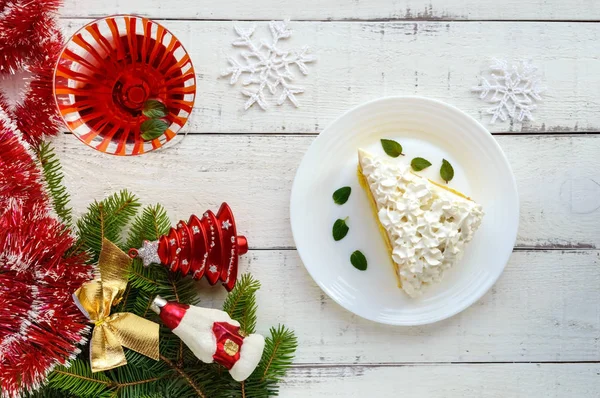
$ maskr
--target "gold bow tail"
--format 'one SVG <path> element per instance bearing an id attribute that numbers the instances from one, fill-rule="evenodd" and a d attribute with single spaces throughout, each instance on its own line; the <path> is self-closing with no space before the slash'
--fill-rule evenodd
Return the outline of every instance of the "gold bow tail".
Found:
<path id="1" fill-rule="evenodd" d="M 127 270 L 132 261 L 130 257 L 107 239 L 103 239 L 99 262 L 100 275 L 101 279 L 83 284 L 73 295 L 76 304 L 91 322 L 95 324 L 92 335 L 90 346 L 90 359 L 92 372 L 104 371 L 127 364 L 123 346 L 154 359 L 159 360 L 159 325 L 132 313 L 124 312 L 110 315 L 111 307 L 120 301 L 127 285 Z"/>

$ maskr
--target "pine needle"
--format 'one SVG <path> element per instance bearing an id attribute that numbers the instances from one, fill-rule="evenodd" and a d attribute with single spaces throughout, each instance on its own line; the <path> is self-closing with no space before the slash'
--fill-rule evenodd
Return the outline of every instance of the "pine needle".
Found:
<path id="1" fill-rule="evenodd" d="M 48 379 L 48 387 L 70 393 L 80 397 L 88 397 L 92 398 L 99 397 L 109 397 L 113 388 L 113 382 L 101 372 L 92 374 L 89 362 L 77 359 L 72 362 L 69 368 L 62 367 L 57 367 L 50 375 Z"/>
<path id="2" fill-rule="evenodd" d="M 127 242 L 127 246 L 131 248 L 137 248 L 141 247 L 144 240 L 152 241 L 157 240 L 160 236 L 168 233 L 171 226 L 169 218 L 166 211 L 162 205 L 158 204 L 152 206 L 148 206 L 143 209 L 141 214 L 136 217 L 132 224 Z"/>
<path id="3" fill-rule="evenodd" d="M 260 282 L 255 279 L 251 274 L 247 273 L 241 276 L 233 290 L 229 294 L 226 299 L 223 306 L 223 310 L 228 313 L 231 318 L 237 320 L 240 324 L 241 330 L 247 334 L 255 333 L 257 314 L 256 292 L 260 289 Z"/>
<path id="4" fill-rule="evenodd" d="M 24 398 L 77 398 L 76 396 L 57 389 L 53 389 L 46 386 L 45 388 L 32 392 L 23 392 L 22 394 Z"/>
<path id="5" fill-rule="evenodd" d="M 55 212 L 59 218 L 65 225 L 69 226 L 72 221 L 72 210 L 69 206 L 70 198 L 66 188 L 63 183 L 63 175 L 60 161 L 56 155 L 53 148 L 49 142 L 42 141 L 36 149 L 37 158 L 45 179 L 47 192 L 51 200 L 52 206 Z"/>
<path id="6" fill-rule="evenodd" d="M 131 350 L 126 350 L 126 356 L 128 365 L 116 368 L 105 373 L 115 383 L 115 396 L 123 398 L 136 398 L 142 395 L 153 394 L 160 386 L 165 384 L 165 379 L 171 377 L 171 370 L 162 362 L 154 360 Z"/>
<path id="7" fill-rule="evenodd" d="M 297 339 L 293 331 L 289 330 L 284 325 L 280 325 L 276 328 L 270 328 L 270 336 L 265 339 L 265 349 L 261 360 L 258 367 L 249 378 L 241 386 L 243 393 L 248 397 L 277 396 L 279 391 L 278 383 L 282 380 L 292 363 L 297 346 Z"/>
<path id="8" fill-rule="evenodd" d="M 97 260 L 101 249 L 103 238 L 107 238 L 118 246 L 121 246 L 121 236 L 124 229 L 136 213 L 140 205 L 139 200 L 125 189 L 99 202 L 95 201 L 88 207 L 88 212 L 79 219 L 77 223 L 78 233 L 83 248 L 90 251 L 93 254 L 94 260 Z"/>
<path id="9" fill-rule="evenodd" d="M 283 378 L 288 368 L 292 363 L 297 346 L 297 339 L 293 331 L 287 328 L 283 325 L 279 325 L 277 328 L 271 327 L 270 332 L 271 336 L 265 339 L 265 350 L 260 364 L 257 371 L 261 381 L 269 380 L 278 381 Z"/>

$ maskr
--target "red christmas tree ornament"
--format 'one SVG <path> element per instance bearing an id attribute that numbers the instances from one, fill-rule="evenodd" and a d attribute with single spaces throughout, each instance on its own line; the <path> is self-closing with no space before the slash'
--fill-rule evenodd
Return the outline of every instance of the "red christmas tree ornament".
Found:
<path id="1" fill-rule="evenodd" d="M 247 336 L 240 331 L 240 324 L 231 318 L 226 312 L 216 309 L 205 308 L 173 302 L 168 302 L 158 295 L 154 300 L 151 307 L 160 317 L 163 323 L 188 346 L 197 358 L 206 363 L 216 362 L 224 366 L 230 373 L 234 380 L 242 381 L 249 377 L 257 366 L 261 359 L 265 344 L 264 336 L 257 334 L 251 334 Z"/>
<path id="2" fill-rule="evenodd" d="M 235 220 L 231 208 L 224 202 L 216 215 L 210 210 L 206 211 L 201 219 L 192 214 L 188 222 L 180 221 L 175 228 L 171 228 L 168 234 L 162 236 L 156 241 L 144 241 L 143 247 L 138 249 L 133 248 L 128 252 L 132 258 L 140 257 L 145 267 L 158 262 L 173 272 L 179 271 L 184 275 L 191 275 L 195 279 L 201 279 L 204 275 L 211 285 L 215 285 L 220 279 L 228 292 L 232 290 L 237 280 L 239 255 L 247 254 L 248 246 L 245 236 L 237 236 Z"/>

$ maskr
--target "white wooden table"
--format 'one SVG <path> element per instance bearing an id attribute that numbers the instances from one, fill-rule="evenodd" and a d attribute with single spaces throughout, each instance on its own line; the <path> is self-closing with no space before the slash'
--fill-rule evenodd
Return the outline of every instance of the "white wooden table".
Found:
<path id="1" fill-rule="evenodd" d="M 71 33 L 90 19 L 115 13 L 134 13 L 160 20 L 182 41 L 191 54 L 198 78 L 198 95 L 188 137 L 178 146 L 141 157 L 121 158 L 99 154 L 66 133 L 55 141 L 66 171 L 68 187 L 79 215 L 91 201 L 125 187 L 136 192 L 145 203 L 165 203 L 174 221 L 229 201 L 237 216 L 239 227 L 248 237 L 252 251 L 242 259 L 242 270 L 252 272 L 264 285 L 260 293 L 259 330 L 283 321 L 300 336 L 296 363 L 282 387 L 282 397 L 599 397 L 600 389 L 600 2 L 593 0 L 254 0 L 103 0 L 66 0 L 61 19 L 66 32 Z M 344 111 L 363 102 L 386 95 L 417 94 L 450 102 L 487 124 L 484 106 L 470 90 L 491 57 L 532 59 L 539 67 L 548 91 L 532 122 L 499 123 L 489 126 L 512 164 L 521 198 L 521 223 L 515 250 L 503 276 L 485 297 L 461 314 L 445 321 L 422 327 L 388 327 L 360 319 L 335 304 L 316 286 L 302 265 L 295 250 L 289 224 L 289 195 L 294 174 L 305 150 L 322 129 Z M 269 19 L 292 18 L 290 46 L 310 45 L 319 58 L 308 77 L 300 81 L 307 91 L 299 97 L 302 105 L 298 110 L 289 104 L 265 112 L 258 108 L 242 111 L 244 96 L 217 75 L 226 65 L 234 33 L 232 20 L 255 21 L 262 30 Z M 223 290 L 205 294 L 207 305 L 218 305 Z"/>

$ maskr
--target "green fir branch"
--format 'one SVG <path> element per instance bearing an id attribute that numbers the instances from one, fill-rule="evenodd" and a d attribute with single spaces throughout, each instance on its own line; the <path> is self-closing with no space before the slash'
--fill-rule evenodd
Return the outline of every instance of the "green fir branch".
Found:
<path id="1" fill-rule="evenodd" d="M 164 298 L 171 301 L 177 301 L 191 305 L 195 305 L 199 303 L 199 298 L 197 292 L 197 286 L 196 281 L 189 277 L 181 277 L 181 275 L 171 273 L 168 269 L 160 265 L 153 265 L 145 268 L 140 260 L 136 259 L 132 263 L 129 272 L 129 282 L 130 289 L 136 289 L 145 293 L 146 297 L 161 295 Z M 132 311 L 138 315 L 144 316 L 145 310 L 145 305 Z"/>
<path id="2" fill-rule="evenodd" d="M 37 159 L 43 173 L 47 192 L 51 200 L 52 206 L 55 212 L 59 218 L 65 225 L 70 226 L 72 219 L 72 210 L 69 206 L 70 198 L 63 181 L 63 176 L 62 169 L 59 158 L 55 154 L 54 149 L 49 142 L 42 141 L 36 149 Z"/>
<path id="3" fill-rule="evenodd" d="M 166 283 L 160 278 L 165 278 L 167 273 L 164 268 L 157 266 L 144 267 L 140 259 L 134 259 L 129 270 L 129 280 L 131 288 L 140 289 L 149 292 L 154 292 L 158 289 L 160 285 Z"/>
<path id="4" fill-rule="evenodd" d="M 196 395 L 195 396 L 202 398 L 209 398 L 205 393 L 201 385 L 196 382 L 183 368 L 182 366 L 172 362 L 171 360 L 161 355 L 161 360 L 175 372 L 182 380 L 184 382 L 188 385 L 188 388 L 191 388 Z"/>
<path id="5" fill-rule="evenodd" d="M 208 398 L 234 398 L 241 397 L 240 392 L 239 383 L 232 379 L 227 371 L 223 366 L 216 364 L 207 364 L 199 362 L 194 367 L 190 367 L 189 374 L 195 382 L 202 387 L 205 394 Z M 263 398 L 259 396 L 258 398 Z"/>
<path id="6" fill-rule="evenodd" d="M 48 381 L 48 388 L 55 389 L 84 398 L 88 397 L 92 398 L 99 397 L 110 397 L 114 386 L 113 382 L 101 372 L 96 373 L 92 373 L 89 362 L 79 359 L 73 360 L 70 367 L 66 368 L 61 366 L 56 368 L 49 376 Z"/>
<path id="7" fill-rule="evenodd" d="M 30 392 L 23 392 L 22 394 L 24 398 L 78 398 L 74 395 L 60 390 L 50 388 L 46 386 L 36 391 Z"/>
<path id="8" fill-rule="evenodd" d="M 262 358 L 257 368 L 249 378 L 245 382 L 241 384 L 242 395 L 248 397 L 265 397 L 278 395 L 279 389 L 278 385 L 285 375 L 292 363 L 297 347 L 297 339 L 293 331 L 287 328 L 283 325 L 280 325 L 276 328 L 272 327 L 270 330 L 270 336 L 265 339 L 265 347 Z"/>
<path id="9" fill-rule="evenodd" d="M 157 240 L 160 236 L 168 233 L 171 226 L 169 218 L 166 211 L 162 205 L 157 204 L 153 206 L 148 206 L 143 209 L 140 215 L 135 218 L 131 226 L 127 242 L 127 246 L 131 248 L 137 248 L 141 247 L 144 240 L 148 240 L 152 241 Z"/>
<path id="10" fill-rule="evenodd" d="M 254 278 L 251 274 L 247 273 L 241 276 L 233 290 L 228 295 L 223 305 L 223 310 L 228 313 L 231 318 L 237 320 L 240 324 L 241 330 L 248 335 L 255 332 L 257 317 L 257 312 L 256 293 L 260 288 L 260 282 Z"/>
<path id="11" fill-rule="evenodd" d="M 88 212 L 79 219 L 77 223 L 78 233 L 82 248 L 90 251 L 93 255 L 93 260 L 97 261 L 101 248 L 103 238 L 107 238 L 118 246 L 121 246 L 121 236 L 124 229 L 136 213 L 140 205 L 139 200 L 125 189 L 99 202 L 95 201 L 88 207 Z"/>
<path id="12" fill-rule="evenodd" d="M 280 381 L 284 377 L 287 370 L 292 363 L 297 347 L 297 339 L 293 331 L 283 325 L 279 325 L 276 329 L 275 327 L 270 328 L 270 337 L 265 338 L 265 348 L 262 360 L 257 370 L 261 381 L 270 380 Z"/>
<path id="13" fill-rule="evenodd" d="M 104 373 L 114 382 L 114 396 L 122 398 L 136 398 L 142 395 L 148 395 L 154 393 L 160 386 L 165 384 L 167 379 L 174 377 L 172 372 L 163 362 L 154 360 L 134 351 L 127 350 L 125 352 L 128 364 L 111 370 Z"/>

